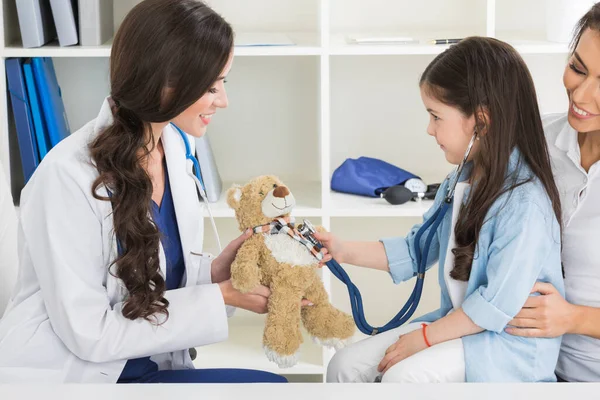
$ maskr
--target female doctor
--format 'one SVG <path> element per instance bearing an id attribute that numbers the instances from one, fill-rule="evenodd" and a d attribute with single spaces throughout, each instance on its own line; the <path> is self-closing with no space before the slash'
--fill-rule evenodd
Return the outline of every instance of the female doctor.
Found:
<path id="1" fill-rule="evenodd" d="M 110 62 L 111 97 L 104 102 L 97 118 L 64 140 L 49 153 L 22 192 L 19 234 L 20 272 L 11 305 L 0 324 L 0 382 L 280 382 L 286 379 L 271 373 L 243 370 L 194 370 L 188 349 L 225 340 L 228 335 L 228 306 L 239 307 L 259 313 L 265 313 L 269 289 L 260 286 L 251 294 L 243 295 L 232 288 L 228 272 L 235 253 L 249 232 L 230 243 L 216 259 L 203 254 L 203 207 L 187 167 L 184 143 L 174 124 L 193 138 L 202 136 L 216 111 L 229 105 L 223 82 L 232 65 L 233 33 L 229 24 L 198 0 L 144 0 L 128 14 L 115 37 Z"/>

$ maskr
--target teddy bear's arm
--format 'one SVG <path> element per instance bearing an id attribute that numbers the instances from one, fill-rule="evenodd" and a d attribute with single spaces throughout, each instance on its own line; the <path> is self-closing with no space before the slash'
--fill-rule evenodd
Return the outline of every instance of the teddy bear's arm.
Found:
<path id="1" fill-rule="evenodd" d="M 251 237 L 244 242 L 238 251 L 236 257 L 231 265 L 231 277 L 233 287 L 243 293 L 246 293 L 254 289 L 260 282 L 260 270 L 258 264 L 260 256 L 260 243 L 255 237 Z"/>

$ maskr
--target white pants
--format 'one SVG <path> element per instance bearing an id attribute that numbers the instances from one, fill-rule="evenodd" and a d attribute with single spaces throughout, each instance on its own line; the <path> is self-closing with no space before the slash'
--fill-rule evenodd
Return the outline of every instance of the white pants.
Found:
<path id="1" fill-rule="evenodd" d="M 376 368 L 383 358 L 388 347 L 397 341 L 399 336 L 421 328 L 421 323 L 412 323 L 362 340 L 338 351 L 329 363 L 327 373 L 327 382 L 373 382 L 380 378 L 382 382 L 398 383 L 465 382 L 465 366 L 462 339 L 456 339 L 433 346 L 397 363 L 386 372 L 382 377 Z"/>

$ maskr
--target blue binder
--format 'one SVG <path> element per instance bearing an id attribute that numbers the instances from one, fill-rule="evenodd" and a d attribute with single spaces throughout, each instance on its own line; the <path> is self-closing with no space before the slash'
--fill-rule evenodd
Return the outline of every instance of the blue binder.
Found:
<path id="1" fill-rule="evenodd" d="M 39 152 L 39 161 L 43 160 L 50 148 L 49 140 L 44 121 L 37 91 L 31 63 L 31 60 L 26 60 L 23 64 L 23 71 L 28 94 L 28 98 L 32 115 L 36 141 Z"/>
<path id="2" fill-rule="evenodd" d="M 46 125 L 51 147 L 56 146 L 59 142 L 70 134 L 70 129 L 63 102 L 60 88 L 56 76 L 52 59 L 43 57 L 45 58 L 32 58 L 33 71 L 37 90 L 41 103 L 44 120 Z"/>
<path id="3" fill-rule="evenodd" d="M 14 59 L 7 59 L 5 63 L 8 83 L 8 89 L 10 96 L 17 133 L 25 182 L 29 180 L 39 163 L 39 159 L 34 132 L 31 112 L 28 100 L 22 67 L 22 61 L 16 58 Z"/>

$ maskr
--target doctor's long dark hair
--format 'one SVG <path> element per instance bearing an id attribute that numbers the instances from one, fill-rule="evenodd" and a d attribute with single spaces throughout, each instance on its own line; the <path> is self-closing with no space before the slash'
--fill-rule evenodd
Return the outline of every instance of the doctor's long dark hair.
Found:
<path id="1" fill-rule="evenodd" d="M 233 30 L 227 22 L 199 0 L 145 0 L 132 9 L 123 22 L 114 39 L 110 61 L 111 98 L 114 103 L 114 123 L 97 136 L 90 146 L 91 156 L 100 174 L 93 184 L 92 191 L 96 198 L 112 202 L 113 210 L 114 230 L 123 250 L 111 267 L 116 266 L 116 276 L 122 280 L 128 291 L 122 311 L 127 319 L 143 318 L 154 322 L 161 313 L 168 318 L 168 301 L 164 296 L 166 288 L 165 280 L 161 274 L 158 254 L 160 236 L 156 226 L 149 217 L 153 184 L 144 166 L 154 144 L 149 123 L 170 121 L 194 103 L 212 87 L 227 63 L 233 48 Z M 113 195 L 108 199 L 98 193 L 98 189 L 105 185 Z"/>
<path id="2" fill-rule="evenodd" d="M 521 152 L 521 162 L 526 163 L 545 189 L 551 201 L 556 218 L 561 225 L 561 209 L 559 195 L 552 173 L 549 154 L 542 125 L 534 84 L 526 64 L 514 48 L 503 42 L 491 38 L 471 37 L 460 42 L 436 57 L 426 69 L 419 84 L 435 98 L 448 105 L 458 109 L 467 117 L 476 116 L 480 150 L 474 158 L 473 188 L 466 206 L 461 206 L 455 229 L 456 247 L 452 250 L 455 256 L 454 267 L 450 274 L 454 279 L 468 281 L 480 231 L 490 207 L 503 194 L 531 180 L 519 181 L 515 173 L 506 184 L 507 169 L 512 151 L 516 148 Z M 488 118 L 483 117 L 487 111 Z"/>

